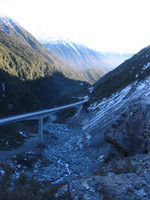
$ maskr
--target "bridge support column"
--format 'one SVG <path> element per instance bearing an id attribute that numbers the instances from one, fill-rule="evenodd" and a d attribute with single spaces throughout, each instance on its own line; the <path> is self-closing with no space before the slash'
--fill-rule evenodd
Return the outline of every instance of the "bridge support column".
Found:
<path id="1" fill-rule="evenodd" d="M 39 118 L 41 119 L 38 119 L 38 139 L 40 144 L 44 143 L 43 142 L 43 118 Z"/>
<path id="2" fill-rule="evenodd" d="M 78 117 L 82 109 L 83 105 L 81 105 L 77 107 L 76 117 Z"/>

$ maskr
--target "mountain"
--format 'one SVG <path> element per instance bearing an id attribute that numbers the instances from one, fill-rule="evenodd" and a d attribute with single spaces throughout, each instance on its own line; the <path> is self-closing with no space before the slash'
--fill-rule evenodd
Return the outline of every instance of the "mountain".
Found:
<path id="1" fill-rule="evenodd" d="M 11 149 L 14 145 L 20 145 L 18 138 L 22 141 L 26 140 L 25 149 L 30 147 L 30 152 L 20 153 L 14 157 L 16 150 L 12 151 L 1 151 L 1 161 L 7 161 L 6 165 L 2 163 L 0 166 L 0 191 L 1 199 L 28 199 L 29 195 L 33 199 L 45 198 L 58 199 L 144 199 L 149 199 L 150 169 L 150 129 L 150 46 L 148 46 L 115 69 L 107 74 L 94 84 L 94 88 L 90 88 L 90 102 L 84 106 L 80 114 L 70 118 L 68 124 L 60 124 L 52 117 L 43 125 L 48 132 L 45 136 L 45 148 L 39 147 L 35 149 L 35 140 L 33 133 L 30 141 L 29 137 L 29 133 L 20 131 L 19 127 L 5 128 L 1 129 L 0 137 L 1 146 Z M 0 116 L 20 112 L 24 112 L 66 102 L 70 102 L 73 95 L 78 96 L 83 93 L 87 93 L 87 84 L 84 82 L 71 80 L 63 75 L 69 71 L 65 71 L 65 65 L 61 65 L 63 70 L 60 72 L 60 67 L 61 61 L 51 53 L 50 53 L 36 40 L 29 34 L 19 26 L 19 32 L 10 24 L 9 19 L 2 20 L 0 30 Z M 74 76 L 71 72 L 70 76 Z"/>
<path id="2" fill-rule="evenodd" d="M 81 81 L 73 81 L 76 80 L 86 80 L 85 76 L 72 67 L 71 67 L 64 63 L 51 52 L 50 52 L 28 32 L 23 28 L 19 24 L 8 17 L 0 17 L 0 89 L 0 97 L 0 104 L 1 114 L 10 114 L 20 112 L 25 112 L 45 107 L 49 107 L 50 105 L 54 105 L 54 103 L 59 102 L 60 104 L 59 98 L 63 96 L 67 96 L 66 101 L 69 99 L 69 95 L 74 92 L 73 96 L 74 95 L 79 92 L 80 88 L 85 88 L 86 83 L 81 85 Z"/>
<path id="3" fill-rule="evenodd" d="M 52 73 L 58 71 L 62 73 L 67 77 L 69 77 L 76 80 L 81 80 L 85 81 L 86 79 L 84 75 L 72 67 L 63 62 L 51 52 L 46 50 L 43 45 L 39 42 L 28 32 L 17 23 L 10 18 L 8 17 L 0 17 L 0 22 L 1 36 L 0 41 L 2 46 L 1 51 L 3 51 L 3 53 L 8 54 L 6 57 L 13 57 L 13 55 L 10 55 L 6 50 L 4 53 L 4 49 L 4 48 L 8 48 L 9 51 L 13 51 L 16 55 L 16 56 L 21 57 L 28 67 L 31 63 L 32 65 L 32 69 L 34 70 L 34 74 L 33 75 L 31 71 L 30 77 L 24 74 L 25 77 L 22 79 L 27 78 L 27 79 L 38 78 L 38 76 L 52 75 Z M 10 63 L 10 65 L 17 64 L 19 63 L 15 63 L 12 58 L 12 63 Z M 5 59 L 1 57 L 1 62 L 5 63 Z M 20 72 L 22 75 L 23 76 L 23 72 Z M 19 69 L 23 70 L 23 67 Z M 42 73 L 41 71 L 40 73 L 41 69 L 42 67 Z M 18 68 L 15 70 L 19 70 Z"/>
<path id="4" fill-rule="evenodd" d="M 124 61 L 132 56 L 132 54 L 125 54 L 121 55 L 116 53 L 103 53 L 89 48 L 83 45 L 80 45 L 73 42 L 62 40 L 51 40 L 45 41 L 47 40 L 42 40 L 43 45 L 49 50 L 52 52 L 62 60 L 68 64 L 76 68 L 76 69 L 85 71 L 91 78 L 94 82 L 107 73 L 116 67 Z"/>
<path id="5" fill-rule="evenodd" d="M 107 74 L 103 77 L 94 85 L 94 89 L 90 96 L 91 100 L 87 106 L 87 112 L 83 114 L 83 128 L 86 133 L 88 148 L 92 148 L 91 151 L 96 151 L 97 147 L 101 146 L 105 146 L 107 140 L 112 146 L 112 149 L 109 150 L 109 155 L 116 155 L 120 156 L 125 155 L 133 155 L 137 153 L 146 152 L 149 144 L 148 139 L 150 136 L 149 128 L 150 126 L 149 110 L 150 100 L 150 45 L 139 52 L 112 71 Z"/>
<path id="6" fill-rule="evenodd" d="M 98 81 L 95 83 L 94 88 L 95 88 L 92 95 L 97 98 L 99 99 L 101 98 L 110 96 L 111 94 L 116 92 L 122 89 L 135 81 L 139 82 L 148 76 L 149 76 L 150 72 L 150 67 L 149 69 L 150 63 L 150 47 L 148 46 L 136 54 L 131 58 L 127 60 L 115 69 L 107 74 Z"/>
<path id="7" fill-rule="evenodd" d="M 128 60 L 127 60 L 115 69 L 110 72 L 100 79 L 94 85 L 94 87 L 90 97 L 91 99 L 90 105 L 89 109 L 93 110 L 100 109 L 99 113 L 101 113 L 99 117 L 96 115 L 97 120 L 101 120 L 101 124 L 105 121 L 107 117 L 112 119 L 107 123 L 116 119 L 119 113 L 118 110 L 121 109 L 123 110 L 129 101 L 133 101 L 148 95 L 150 94 L 149 84 L 150 74 L 150 46 L 148 46 L 143 49 Z M 103 120 L 103 116 L 105 117 L 104 121 Z M 109 114 L 111 110 L 111 115 L 109 115 Z M 112 112 L 116 113 L 116 118 L 114 113 Z M 93 122 L 95 119 L 92 119 Z M 96 121 L 95 121 L 96 123 L 98 125 Z"/>
<path id="8" fill-rule="evenodd" d="M 83 112 L 81 117 L 83 128 L 85 132 L 84 141 L 88 149 L 101 163 L 106 162 L 102 164 L 98 173 L 102 175 L 98 180 L 98 184 L 103 186 L 101 188 L 101 193 L 105 194 L 104 198 L 109 199 L 119 199 L 121 196 L 121 199 L 142 199 L 145 194 L 145 200 L 149 198 L 145 188 L 149 186 L 149 179 L 147 179 L 149 171 L 148 166 L 150 151 L 150 75 L 150 45 L 136 54 L 131 58 L 112 71 L 107 74 L 103 77 L 94 85 L 94 89 L 91 95 L 91 101 L 87 107 L 86 112 Z M 127 185 L 133 187 L 134 183 L 138 184 L 138 178 L 141 178 L 140 182 L 144 182 L 145 186 L 139 186 L 138 190 L 133 190 L 129 195 L 128 188 L 124 189 Z M 144 163 L 141 167 L 137 164 Z M 140 189 L 142 196 L 138 194 Z M 124 188 L 121 192 L 119 188 Z M 104 182 L 100 183 L 103 178 Z"/>

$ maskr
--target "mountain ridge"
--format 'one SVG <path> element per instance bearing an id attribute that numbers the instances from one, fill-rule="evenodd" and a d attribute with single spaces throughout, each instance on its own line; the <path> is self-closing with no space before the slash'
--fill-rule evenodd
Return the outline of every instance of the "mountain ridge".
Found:
<path id="1" fill-rule="evenodd" d="M 88 141 L 90 146 L 97 146 L 104 142 L 104 133 L 107 132 L 106 136 L 109 137 L 108 141 L 114 144 L 119 148 L 123 148 L 122 146 L 120 147 L 117 146 L 117 141 L 123 137 L 126 138 L 128 133 L 131 137 L 131 131 L 127 129 L 130 127 L 125 125 L 127 124 L 123 122 L 125 118 L 128 122 L 132 130 L 132 121 L 128 119 L 132 118 L 136 124 L 138 120 L 142 120 L 138 114 L 138 109 L 142 110 L 149 106 L 150 98 L 150 63 L 150 46 L 147 46 L 140 51 L 131 58 L 123 63 L 112 71 L 107 74 L 94 84 L 94 89 L 90 95 L 90 100 L 87 106 L 87 112 L 90 113 L 89 117 L 85 117 L 83 121 L 83 128 L 87 133 L 91 139 Z M 124 131 L 123 125 L 127 126 L 126 127 L 126 133 Z M 149 121 L 145 121 L 144 123 L 149 125 Z M 144 114 L 141 110 L 141 116 L 144 117 Z M 116 130 L 118 131 L 115 136 L 113 135 Z M 148 128 L 145 133 L 149 133 Z M 134 135 L 134 130 L 132 132 Z M 144 138 L 143 134 L 142 136 Z"/>
<path id="2" fill-rule="evenodd" d="M 98 98 L 100 97 L 101 98 L 110 96 L 113 93 L 121 89 L 122 89 L 133 82 L 134 81 L 138 81 L 138 82 L 149 76 L 150 72 L 149 64 L 150 60 L 150 46 L 147 46 L 140 51 L 129 59 L 127 60 L 116 68 L 97 81 L 94 86 L 95 88 L 92 95 Z"/>
<path id="3" fill-rule="evenodd" d="M 3 34 L 1 40 L 6 46 L 12 50 L 11 47 L 14 42 L 17 42 L 16 46 L 17 45 L 18 45 L 23 48 L 22 49 L 22 50 L 26 50 L 27 47 L 26 56 L 24 56 L 24 59 L 27 59 L 29 55 L 33 61 L 34 57 L 37 61 L 36 62 L 37 67 L 35 68 L 39 67 L 38 61 L 41 62 L 43 60 L 44 63 L 41 63 L 45 66 L 42 68 L 45 68 L 46 74 L 49 73 L 49 75 L 52 75 L 52 71 L 56 72 L 57 71 L 62 73 L 67 77 L 71 79 L 84 81 L 89 82 L 91 81 L 87 75 L 86 73 L 81 70 L 78 70 L 59 59 L 56 55 L 49 51 L 36 39 L 27 31 L 17 23 L 12 20 L 12 19 L 8 17 L 2 18 L 4 17 L 0 17 L 0 24 L 1 34 Z M 45 65 L 48 65 L 49 70 L 46 69 Z M 17 48 L 14 44 L 12 48 Z M 9 44 L 5 42 L 9 40 Z M 15 52 L 16 54 L 21 53 L 19 52 Z M 6 38 L 10 35 L 9 39 Z M 20 56 L 23 57 L 23 55 Z M 44 75 L 45 74 L 41 75 L 44 76 Z M 30 56 L 29 54 L 30 51 Z M 40 57 L 40 61 L 39 60 Z"/>
<path id="4" fill-rule="evenodd" d="M 43 45 L 49 50 L 51 51 L 61 59 L 70 65 L 76 68 L 77 69 L 81 69 L 87 71 L 90 69 L 95 69 L 100 73 L 101 71 L 101 74 L 105 74 L 116 67 L 121 63 L 133 55 L 131 54 L 122 54 L 104 52 L 100 52 L 89 48 L 84 45 L 79 44 L 72 42 L 68 40 L 56 40 L 58 39 L 52 40 L 48 39 L 48 41 L 46 40 L 42 40 Z"/>
<path id="5" fill-rule="evenodd" d="M 0 94 L 1 98 L 0 100 L 1 114 L 12 114 L 20 112 L 26 112 L 52 106 L 55 105 L 54 96 L 57 100 L 58 105 L 59 99 L 63 96 L 63 104 L 69 100 L 72 101 L 71 97 L 73 88 L 76 91 L 75 94 L 80 93 L 80 89 L 86 89 L 88 84 L 83 81 L 83 87 L 80 86 L 81 80 L 87 80 L 85 76 L 81 73 L 67 65 L 61 61 L 54 55 L 50 52 L 41 44 L 29 33 L 23 28 L 17 24 L 9 18 L 1 18 L 0 25 L 0 72 L 1 70 L 0 79 L 0 86 L 2 91 L 2 85 L 5 85 L 5 95 L 3 98 L 3 93 Z M 62 95 L 61 88 L 65 90 Z M 31 105 L 34 101 L 34 106 Z"/>

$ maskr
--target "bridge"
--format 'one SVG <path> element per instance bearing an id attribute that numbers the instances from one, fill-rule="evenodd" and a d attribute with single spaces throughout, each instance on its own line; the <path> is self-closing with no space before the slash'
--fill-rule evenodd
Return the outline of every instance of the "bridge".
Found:
<path id="1" fill-rule="evenodd" d="M 38 135 L 39 143 L 43 143 L 43 119 L 49 116 L 54 113 L 56 113 L 60 111 L 62 111 L 69 108 L 76 107 L 77 107 L 77 114 L 79 114 L 79 113 L 82 108 L 83 104 L 87 102 L 89 100 L 87 99 L 84 100 L 79 102 L 66 105 L 55 108 L 53 108 L 41 111 L 34 112 L 20 115 L 9 117 L 1 119 L 0 120 L 0 126 L 18 122 L 20 121 L 31 120 L 38 120 Z"/>

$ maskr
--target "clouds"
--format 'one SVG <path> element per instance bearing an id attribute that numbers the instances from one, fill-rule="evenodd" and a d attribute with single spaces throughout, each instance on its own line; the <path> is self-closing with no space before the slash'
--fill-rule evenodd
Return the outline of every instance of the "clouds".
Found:
<path id="1" fill-rule="evenodd" d="M 69 38 L 71 40 L 85 44 L 90 47 L 105 51 L 135 52 L 139 50 L 150 43 L 149 13 L 149 8 L 150 4 L 149 0 L 62 0 L 28 0 L 24 1 L 16 0 L 1 0 L 1 6 L 0 8 L 2 12 L 18 21 L 25 28 L 37 37 L 47 37 L 51 35 L 61 36 Z"/>

